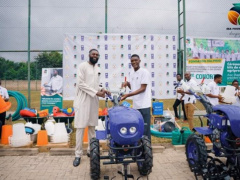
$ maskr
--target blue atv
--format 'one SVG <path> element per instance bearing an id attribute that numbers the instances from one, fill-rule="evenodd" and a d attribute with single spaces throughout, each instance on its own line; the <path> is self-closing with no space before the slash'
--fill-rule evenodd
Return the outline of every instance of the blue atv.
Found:
<path id="1" fill-rule="evenodd" d="M 202 176 L 203 179 L 230 179 L 232 178 L 236 180 L 240 178 L 240 107 L 232 105 L 220 105 L 212 106 L 204 94 L 198 95 L 195 93 L 193 93 L 196 97 L 203 105 L 205 108 L 207 113 L 205 116 L 207 119 L 207 127 L 195 127 L 194 131 L 198 133 L 193 134 L 187 139 L 186 146 L 186 155 L 189 166 L 191 170 L 194 174 L 197 180 L 197 176 Z M 211 149 L 207 150 L 203 136 L 208 137 L 211 141 L 213 145 Z M 210 156 L 210 153 L 215 156 L 216 157 Z"/>
<path id="2" fill-rule="evenodd" d="M 109 147 L 108 156 L 100 156 L 100 151 L 99 140 L 93 137 L 90 141 L 90 167 L 91 179 L 96 180 L 100 178 L 100 160 L 106 159 L 105 160 L 102 165 L 117 164 L 122 164 L 124 168 L 124 172 L 117 172 L 123 175 L 124 179 L 134 178 L 132 174 L 128 174 L 128 170 L 127 166 L 131 163 L 137 163 L 139 172 L 142 175 L 148 175 L 151 171 L 153 164 L 153 160 L 151 143 L 147 136 L 143 136 L 144 128 L 144 123 L 143 118 L 139 111 L 131 108 L 119 105 L 122 94 L 120 92 L 112 96 L 110 96 L 106 99 L 106 103 L 108 102 L 108 98 L 113 102 L 113 107 L 108 110 L 108 114 L 105 118 L 106 133 L 107 141 L 107 146 Z"/>

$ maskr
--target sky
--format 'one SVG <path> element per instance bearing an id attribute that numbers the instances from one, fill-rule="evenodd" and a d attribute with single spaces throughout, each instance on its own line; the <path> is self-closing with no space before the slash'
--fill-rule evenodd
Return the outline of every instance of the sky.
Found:
<path id="1" fill-rule="evenodd" d="M 64 33 L 104 33 L 105 27 L 105 0 L 40 0 L 42 1 L 31 0 L 31 50 L 62 50 Z M 108 33 L 125 34 L 178 34 L 178 7 L 177 0 L 108 0 Z M 186 0 L 186 20 L 187 36 L 196 37 L 213 38 L 240 38 L 240 35 L 234 37 L 226 28 L 240 27 L 231 24 L 228 20 L 227 15 L 229 10 L 233 7 L 233 3 L 239 2 L 239 0 Z M 0 0 L 0 50 L 27 50 L 28 40 L 28 0 Z M 6 53 L 0 52 L 0 57 L 16 61 L 27 61 L 27 53 Z M 37 53 L 31 53 L 31 60 L 33 60 Z"/>

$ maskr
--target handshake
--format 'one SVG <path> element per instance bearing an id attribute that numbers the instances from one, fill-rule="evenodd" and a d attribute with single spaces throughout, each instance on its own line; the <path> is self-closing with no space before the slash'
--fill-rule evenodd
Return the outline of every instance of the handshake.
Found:
<path id="1" fill-rule="evenodd" d="M 106 93 L 107 95 L 111 95 L 112 94 L 108 91 L 104 89 L 101 89 L 101 91 L 99 91 L 95 94 L 99 97 L 105 98 Z"/>

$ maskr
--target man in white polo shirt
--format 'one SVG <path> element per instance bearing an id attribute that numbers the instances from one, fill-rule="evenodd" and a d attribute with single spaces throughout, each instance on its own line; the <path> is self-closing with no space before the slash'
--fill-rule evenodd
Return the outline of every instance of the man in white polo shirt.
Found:
<path id="1" fill-rule="evenodd" d="M 193 123 L 194 109 L 194 105 L 192 105 L 196 103 L 196 99 L 194 95 L 192 95 L 189 91 L 185 91 L 181 89 L 177 90 L 178 93 L 186 94 L 184 96 L 184 102 L 185 110 L 189 126 L 190 129 L 192 130 L 194 127 Z M 185 82 L 187 86 L 192 87 L 197 86 L 197 85 L 196 81 L 191 78 L 191 76 L 190 72 L 186 72 L 184 76 L 186 80 L 186 82 Z"/>
<path id="2" fill-rule="evenodd" d="M 207 86 L 208 86 L 210 90 L 210 94 L 206 94 L 207 97 L 211 104 L 214 106 L 218 104 L 220 103 L 218 102 L 222 100 L 222 96 L 218 93 L 220 93 L 219 90 L 218 84 L 221 84 L 222 80 L 222 75 L 218 74 L 217 74 L 215 75 L 214 76 L 214 81 L 210 82 Z"/>
<path id="3" fill-rule="evenodd" d="M 133 54 L 131 57 L 131 64 L 134 70 L 130 73 L 130 77 L 128 82 L 123 83 L 123 87 L 124 87 L 128 86 L 131 90 L 132 91 L 128 94 L 123 95 L 121 99 L 122 100 L 126 99 L 128 97 L 133 96 L 133 108 L 139 110 L 143 117 L 144 121 L 144 135 L 148 136 L 148 137 L 151 142 L 150 124 L 151 114 L 150 116 L 151 98 L 151 83 L 150 74 L 146 69 L 140 68 L 140 62 L 141 62 L 140 58 L 137 54 Z"/>

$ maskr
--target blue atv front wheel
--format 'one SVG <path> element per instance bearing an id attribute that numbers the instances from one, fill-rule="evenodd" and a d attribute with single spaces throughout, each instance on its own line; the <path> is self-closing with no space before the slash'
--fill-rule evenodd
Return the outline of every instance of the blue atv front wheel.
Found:
<path id="1" fill-rule="evenodd" d="M 141 175 L 145 176 L 149 174 L 152 170 L 153 164 L 153 160 L 152 149 L 150 141 L 147 136 L 143 136 L 141 140 L 143 146 L 142 149 L 142 157 L 144 160 L 144 162 L 138 162 L 137 164 L 138 166 L 138 170 Z"/>
<path id="2" fill-rule="evenodd" d="M 186 154 L 187 160 L 191 169 L 192 170 L 197 167 L 197 168 L 201 168 L 206 165 L 207 161 L 207 148 L 203 139 L 197 135 L 195 134 L 193 134 L 188 137 L 185 148 L 186 148 Z"/>
<path id="3" fill-rule="evenodd" d="M 90 141 L 90 167 L 91 179 L 94 180 L 98 180 L 100 177 L 100 155 L 99 140 L 95 138 L 92 138 Z"/>

